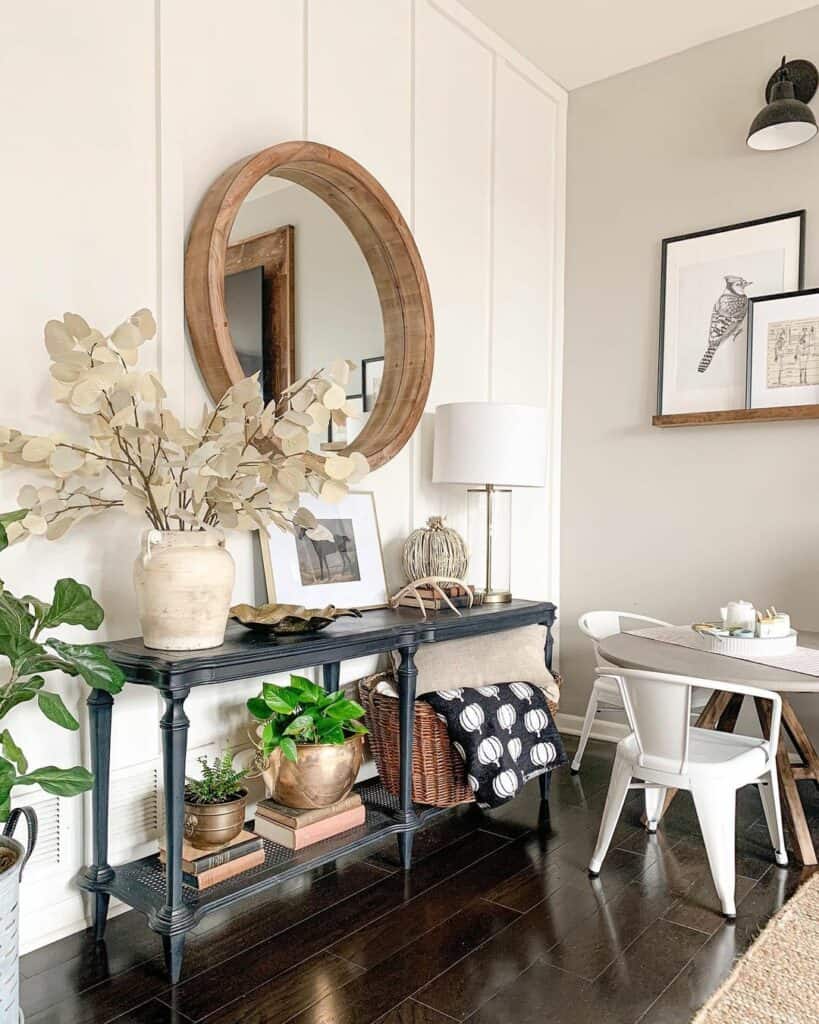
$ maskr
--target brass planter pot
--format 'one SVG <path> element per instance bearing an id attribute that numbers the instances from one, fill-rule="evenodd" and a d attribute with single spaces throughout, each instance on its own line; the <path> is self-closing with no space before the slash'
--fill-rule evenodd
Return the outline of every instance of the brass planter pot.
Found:
<path id="1" fill-rule="evenodd" d="M 364 737 L 360 735 L 350 736 L 343 744 L 296 744 L 298 760 L 292 763 L 282 755 L 279 749 L 273 751 L 262 774 L 273 799 L 286 806 L 296 809 L 310 809 L 326 807 L 343 798 L 351 789 L 362 763 Z"/>
<path id="2" fill-rule="evenodd" d="M 238 798 L 229 802 L 210 804 L 199 804 L 185 800 L 185 840 L 198 849 L 218 849 L 230 842 L 241 832 L 245 821 L 247 790 L 241 790 Z"/>

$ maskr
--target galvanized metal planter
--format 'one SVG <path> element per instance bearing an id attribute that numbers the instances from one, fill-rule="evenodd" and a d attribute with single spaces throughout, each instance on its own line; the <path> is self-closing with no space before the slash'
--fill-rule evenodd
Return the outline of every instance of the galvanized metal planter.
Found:
<path id="1" fill-rule="evenodd" d="M 37 831 L 37 818 L 32 808 L 19 808 L 12 811 L 0 840 L 0 851 L 10 851 L 16 856 L 13 864 L 0 872 L 0 1024 L 16 1024 L 24 1020 L 19 1007 L 19 884 L 23 869 L 36 843 Z M 25 816 L 28 827 L 28 842 L 26 847 L 11 837 L 21 816 Z"/>

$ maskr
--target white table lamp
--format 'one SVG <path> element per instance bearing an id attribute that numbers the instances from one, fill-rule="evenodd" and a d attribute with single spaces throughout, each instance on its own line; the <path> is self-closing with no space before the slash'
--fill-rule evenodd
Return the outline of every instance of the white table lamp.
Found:
<path id="1" fill-rule="evenodd" d="M 484 601 L 492 604 L 510 601 L 511 520 L 511 487 L 540 487 L 546 484 L 546 410 L 540 407 L 492 402 L 462 402 L 438 406 L 435 412 L 433 483 L 479 485 L 468 490 L 469 536 L 470 556 L 484 555 L 485 567 Z"/>

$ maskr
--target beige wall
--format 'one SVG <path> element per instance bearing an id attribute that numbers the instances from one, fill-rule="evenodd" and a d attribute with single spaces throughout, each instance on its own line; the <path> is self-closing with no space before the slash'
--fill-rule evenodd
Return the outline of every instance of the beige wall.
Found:
<path id="1" fill-rule="evenodd" d="M 562 710 L 582 715 L 590 687 L 593 659 L 575 625 L 579 613 L 592 607 L 639 611 L 680 623 L 712 615 L 726 599 L 739 597 L 789 610 L 798 627 L 819 628 L 819 422 L 738 425 L 660 430 L 649 425 L 655 408 L 658 336 L 660 248 L 661 238 L 801 208 L 807 209 L 806 286 L 819 285 L 819 141 L 783 153 L 755 153 L 744 145 L 748 125 L 761 104 L 765 81 L 783 53 L 819 61 L 819 8 L 815 7 L 570 93 L 569 118 L 566 310 L 561 541 L 561 666 L 566 678 Z M 819 737 L 819 704 L 801 700 Z"/>

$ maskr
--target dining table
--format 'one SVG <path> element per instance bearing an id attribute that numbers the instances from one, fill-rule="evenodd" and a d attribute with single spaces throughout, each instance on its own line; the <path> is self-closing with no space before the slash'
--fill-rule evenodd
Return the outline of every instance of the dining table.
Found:
<path id="1" fill-rule="evenodd" d="M 782 699 L 782 725 L 776 760 L 785 821 L 792 837 L 794 851 L 803 865 L 817 865 L 817 854 L 797 785 L 799 781 L 810 780 L 819 786 L 819 756 L 807 732 L 799 720 L 789 699 L 792 694 L 819 694 L 819 676 L 783 667 L 790 658 L 777 658 L 775 666 L 682 645 L 639 634 L 650 631 L 617 633 L 599 642 L 598 653 L 603 660 L 615 666 L 744 685 L 777 692 Z M 745 695 L 715 690 L 698 717 L 695 726 L 729 732 L 734 730 Z M 753 698 L 764 737 L 770 736 L 771 700 L 762 698 Z M 819 651 L 819 632 L 798 631 L 798 647 Z M 798 759 L 794 763 L 787 743 L 789 738 Z M 663 807 L 664 812 L 675 795 L 670 791 Z"/>

